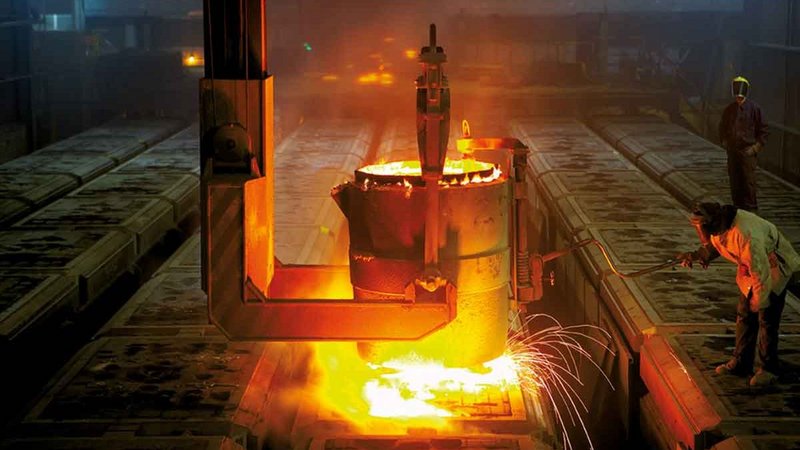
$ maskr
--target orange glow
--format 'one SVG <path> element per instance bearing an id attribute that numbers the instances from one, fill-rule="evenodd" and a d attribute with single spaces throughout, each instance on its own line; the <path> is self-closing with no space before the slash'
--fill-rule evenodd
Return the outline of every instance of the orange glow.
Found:
<path id="1" fill-rule="evenodd" d="M 386 86 L 394 84 L 394 77 L 391 73 L 385 72 L 378 73 L 376 72 L 372 72 L 360 75 L 357 79 L 357 83 L 363 85 L 379 85 Z"/>
<path id="2" fill-rule="evenodd" d="M 198 56 L 194 53 L 184 52 L 183 59 L 183 66 L 188 67 L 196 67 L 204 65 L 204 58 Z"/>
<path id="3" fill-rule="evenodd" d="M 360 427 L 369 427 L 371 431 L 393 429 L 399 426 L 421 426 L 443 430 L 449 426 L 447 418 L 470 417 L 469 407 L 461 400 L 465 396 L 478 396 L 519 384 L 514 357 L 505 355 L 474 369 L 456 368 L 447 368 L 433 361 L 422 360 L 412 354 L 380 365 L 365 362 L 358 355 L 355 344 L 349 343 L 317 343 L 316 348 L 316 361 L 322 373 L 322 378 L 318 384 L 317 397 L 326 406 Z"/>
<path id="4" fill-rule="evenodd" d="M 326 74 L 321 77 L 321 78 L 323 81 L 330 82 L 338 81 L 339 80 L 339 76 L 335 74 Z"/>
<path id="5" fill-rule="evenodd" d="M 484 183 L 491 182 L 498 179 L 502 174 L 499 168 L 490 163 L 469 159 L 454 160 L 446 159 L 443 174 L 447 176 L 458 176 L 448 182 L 440 181 L 439 185 L 464 185 L 474 183 Z M 417 177 L 421 176 L 421 168 L 419 160 L 407 160 L 366 166 L 359 169 L 359 171 L 374 175 L 387 176 L 393 175 L 398 176 Z M 487 176 L 483 176 L 476 172 L 487 171 L 492 170 L 491 174 Z M 403 185 L 409 185 L 404 179 Z M 459 177 L 464 174 L 463 178 Z"/>
<path id="6" fill-rule="evenodd" d="M 413 49 L 407 49 L 404 51 L 404 55 L 407 59 L 412 60 L 417 58 L 417 51 Z"/>

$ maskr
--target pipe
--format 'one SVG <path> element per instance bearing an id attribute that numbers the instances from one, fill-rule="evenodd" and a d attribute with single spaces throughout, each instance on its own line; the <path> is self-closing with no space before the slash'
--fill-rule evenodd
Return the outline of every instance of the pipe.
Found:
<path id="1" fill-rule="evenodd" d="M 604 245 L 596 239 L 585 239 L 564 249 L 552 252 L 541 256 L 542 262 L 547 262 L 566 255 L 589 245 L 595 245 L 598 247 L 612 272 L 621 278 L 626 279 L 630 279 L 675 266 L 682 262 L 679 260 L 669 260 L 663 263 L 635 271 L 626 273 L 619 271 L 611 259 Z"/>

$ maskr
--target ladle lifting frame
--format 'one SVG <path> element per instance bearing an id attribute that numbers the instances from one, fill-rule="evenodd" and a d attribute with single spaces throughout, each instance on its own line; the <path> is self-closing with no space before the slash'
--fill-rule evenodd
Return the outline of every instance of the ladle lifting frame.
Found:
<path id="1" fill-rule="evenodd" d="M 403 298 L 361 299 L 341 295 L 341 286 L 352 286 L 349 266 L 284 265 L 274 255 L 273 77 L 268 73 L 267 59 L 265 0 L 217 0 L 204 2 L 205 26 L 205 76 L 200 83 L 201 116 L 202 286 L 207 295 L 210 320 L 233 340 L 339 340 L 372 341 L 417 340 L 441 328 L 457 318 L 459 289 L 440 272 L 438 230 L 440 187 L 449 129 L 449 89 L 441 68 L 446 59 L 443 49 L 437 45 L 435 27 L 431 25 L 430 44 L 419 53 L 424 74 L 417 80 L 417 117 L 422 175 L 425 185 L 424 260 L 416 277 L 410 279 Z M 541 289 L 535 291 L 530 269 L 526 238 L 525 168 L 528 149 L 516 138 L 469 139 L 458 143 L 463 153 L 479 153 L 498 163 L 510 181 L 509 228 L 512 306 L 541 297 Z"/>

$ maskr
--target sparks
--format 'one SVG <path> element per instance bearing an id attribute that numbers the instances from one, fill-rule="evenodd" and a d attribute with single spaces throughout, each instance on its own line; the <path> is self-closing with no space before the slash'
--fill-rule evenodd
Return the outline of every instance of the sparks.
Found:
<path id="1" fill-rule="evenodd" d="M 318 385 L 317 399 L 355 425 L 373 430 L 383 427 L 422 426 L 437 429 L 446 429 L 452 419 L 472 415 L 458 400 L 464 393 L 480 395 L 518 387 L 534 398 L 550 405 L 563 438 L 565 449 L 574 449 L 567 427 L 577 426 L 581 428 L 589 444 L 593 448 L 583 417 L 589 410 L 576 389 L 582 384 L 579 371 L 581 359 L 586 359 L 598 370 L 609 385 L 610 381 L 581 341 L 585 341 L 613 354 L 609 347 L 610 335 L 600 328 L 587 325 L 565 327 L 552 317 L 540 314 L 528 317 L 519 331 L 512 333 L 507 342 L 507 349 L 503 355 L 476 368 L 449 368 L 437 361 L 423 359 L 413 354 L 379 364 L 367 363 L 360 358 L 354 346 L 343 343 L 317 343 L 316 360 L 322 370 L 324 381 Z"/>
<path id="2" fill-rule="evenodd" d="M 514 362 L 520 381 L 521 389 L 531 392 L 543 392 L 554 412 L 556 421 L 559 425 L 567 449 L 573 448 L 566 425 L 581 427 L 590 449 L 594 448 L 582 415 L 588 413 L 588 407 L 578 393 L 575 385 L 584 385 L 580 377 L 579 364 L 582 359 L 587 359 L 613 390 L 613 385 L 608 377 L 580 341 L 585 340 L 590 343 L 600 346 L 604 351 L 615 355 L 609 344 L 611 338 L 607 331 L 593 325 L 562 326 L 560 322 L 551 316 L 543 314 L 535 314 L 526 319 L 521 331 L 514 333 L 509 339 L 507 352 Z M 600 335 L 599 339 L 590 335 L 593 331 Z M 527 329 L 536 329 L 533 333 L 524 332 Z M 534 322 L 538 322 L 534 328 Z"/>

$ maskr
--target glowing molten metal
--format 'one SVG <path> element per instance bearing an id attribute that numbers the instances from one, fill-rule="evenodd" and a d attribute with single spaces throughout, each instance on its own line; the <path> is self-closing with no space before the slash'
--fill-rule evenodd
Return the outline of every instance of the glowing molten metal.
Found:
<path id="1" fill-rule="evenodd" d="M 462 185 L 493 182 L 501 177 L 502 173 L 498 167 L 490 163 L 469 159 L 453 160 L 447 159 L 444 166 L 443 177 L 438 183 L 442 186 Z M 393 181 L 405 186 L 418 185 L 421 180 L 421 166 L 419 160 L 409 160 L 407 161 L 398 161 L 366 166 L 358 169 L 358 179 L 367 186 L 370 182 Z"/>
<path id="2" fill-rule="evenodd" d="M 392 426 L 399 423 L 443 429 L 447 424 L 446 418 L 470 416 L 473 406 L 464 401 L 464 397 L 484 399 L 519 383 L 514 359 L 507 354 L 476 368 L 448 368 L 434 361 L 421 359 L 412 354 L 402 359 L 389 361 L 379 365 L 366 362 L 359 358 L 352 345 L 342 344 L 317 344 L 317 359 L 325 378 L 320 385 L 320 398 L 332 409 L 359 426 L 390 426 L 382 420 L 390 417 Z"/>

